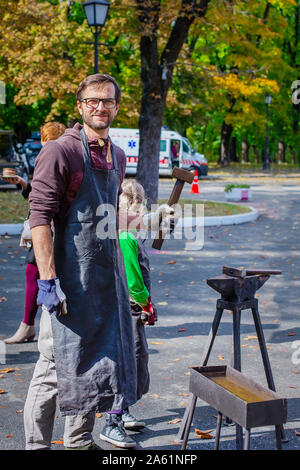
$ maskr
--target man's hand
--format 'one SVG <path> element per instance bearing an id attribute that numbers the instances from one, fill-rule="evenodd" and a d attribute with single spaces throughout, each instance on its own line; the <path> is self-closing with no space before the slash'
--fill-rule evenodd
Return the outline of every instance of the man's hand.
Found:
<path id="1" fill-rule="evenodd" d="M 61 313 L 67 314 L 66 303 L 66 297 L 60 287 L 59 278 L 47 280 L 37 280 L 39 288 L 37 299 L 37 305 L 41 305 L 46 307 L 49 313 L 57 315 Z"/>
<path id="2" fill-rule="evenodd" d="M 151 231 L 157 232 L 160 228 L 167 233 L 170 233 L 174 228 L 176 224 L 178 218 L 175 213 L 173 208 L 166 204 L 161 204 L 154 213 L 146 213 L 143 217 L 143 222 L 146 230 Z"/>

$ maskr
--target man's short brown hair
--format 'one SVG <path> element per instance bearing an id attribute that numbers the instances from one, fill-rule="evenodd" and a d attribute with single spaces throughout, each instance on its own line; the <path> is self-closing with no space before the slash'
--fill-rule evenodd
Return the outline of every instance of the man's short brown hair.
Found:
<path id="1" fill-rule="evenodd" d="M 107 74 L 95 74 L 87 76 L 80 84 L 79 84 L 76 95 L 78 102 L 82 97 L 83 92 L 88 86 L 93 85 L 98 85 L 109 82 L 113 84 L 115 89 L 115 95 L 116 103 L 119 104 L 121 99 L 121 90 L 116 80 L 111 76 Z"/>

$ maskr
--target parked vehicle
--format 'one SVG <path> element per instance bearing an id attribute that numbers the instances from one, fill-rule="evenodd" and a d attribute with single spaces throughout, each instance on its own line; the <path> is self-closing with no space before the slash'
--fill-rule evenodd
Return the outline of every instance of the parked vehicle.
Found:
<path id="1" fill-rule="evenodd" d="M 200 154 L 193 149 L 188 139 L 182 136 L 178 132 L 168 130 L 163 128 L 161 132 L 160 149 L 159 174 L 162 175 L 171 176 L 174 166 L 190 170 L 197 170 L 199 176 L 205 176 L 208 172 L 208 163 L 204 155 Z M 124 150 L 127 158 L 126 175 L 136 175 L 139 147 L 139 129 L 111 128 L 109 134 L 113 142 Z"/>
<path id="2" fill-rule="evenodd" d="M 39 131 L 36 131 L 32 133 L 30 138 L 26 140 L 26 141 L 23 147 L 26 157 L 29 168 L 29 172 L 32 174 L 34 169 L 35 163 L 35 161 L 42 147 L 41 142 L 41 135 Z"/>
<path id="3" fill-rule="evenodd" d="M 23 149 L 22 144 L 18 143 L 16 137 L 12 131 L 6 130 L 0 130 L 0 176 L 2 173 L 3 168 L 15 168 L 17 175 L 21 177 L 27 182 L 29 178 L 29 168 Z M 0 189 L 9 188 L 16 188 L 16 185 L 12 185 L 8 183 L 0 178 Z"/>

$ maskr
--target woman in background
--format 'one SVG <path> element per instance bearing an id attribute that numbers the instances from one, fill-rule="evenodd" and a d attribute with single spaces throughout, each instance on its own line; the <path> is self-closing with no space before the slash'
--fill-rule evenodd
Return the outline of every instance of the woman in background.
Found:
<path id="1" fill-rule="evenodd" d="M 24 317 L 16 333 L 11 337 L 4 340 L 5 343 L 10 344 L 21 343 L 27 341 L 33 341 L 35 334 L 34 322 L 38 310 L 38 306 L 36 302 L 38 291 L 38 287 L 37 280 L 39 279 L 39 275 L 35 259 L 32 243 L 31 243 L 26 260 L 25 280 L 26 278 Z M 62 124 L 58 122 L 48 122 L 40 128 L 41 134 L 41 143 L 43 147 L 49 140 L 55 140 L 65 132 L 66 127 Z M 11 184 L 20 184 L 22 188 L 22 196 L 26 199 L 28 198 L 31 191 L 31 184 L 26 182 L 23 178 L 16 176 L 13 181 L 10 179 Z M 20 246 L 25 246 L 25 245 L 22 239 L 21 240 Z"/>

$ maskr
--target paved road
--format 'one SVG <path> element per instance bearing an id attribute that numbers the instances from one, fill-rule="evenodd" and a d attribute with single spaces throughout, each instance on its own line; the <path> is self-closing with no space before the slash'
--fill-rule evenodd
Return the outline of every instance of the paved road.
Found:
<path id="1" fill-rule="evenodd" d="M 295 341 L 300 339 L 299 311 L 300 301 L 299 290 L 300 282 L 299 257 L 300 253 L 299 232 L 300 215 L 299 210 L 300 185 L 298 179 L 270 179 L 250 178 L 254 196 L 251 205 L 259 210 L 260 216 L 256 222 L 233 226 L 206 227 L 204 231 L 204 248 L 198 251 L 187 251 L 185 240 L 166 240 L 162 252 L 154 252 L 149 241 L 146 242 L 149 249 L 152 269 L 153 297 L 159 309 L 159 323 L 154 327 L 146 327 L 150 353 L 151 387 L 149 393 L 132 408 L 136 416 L 146 420 L 148 426 L 142 433 L 132 433 L 137 442 L 137 449 L 178 449 L 175 440 L 180 423 L 171 422 L 182 418 L 188 399 L 189 369 L 199 363 L 215 310 L 216 299 L 220 296 L 207 285 L 206 280 L 221 273 L 222 265 L 282 269 L 282 276 L 272 277 L 257 294 L 264 331 L 276 386 L 278 393 L 288 398 L 288 421 L 285 427 L 289 442 L 284 445 L 284 449 L 299 449 L 300 439 L 294 431 L 300 431 L 300 364 L 296 363 L 300 357 L 292 347 Z M 37 342 L 29 344 L 8 345 L 6 349 L 6 363 L 0 366 L 15 368 L 14 372 L 1 375 L 0 388 L 6 392 L 0 395 L 0 449 L 24 449 L 23 417 L 22 412 L 27 390 L 38 354 Z M 16 329 L 22 317 L 24 290 L 24 253 L 18 246 L 18 237 L 0 237 L 0 297 L 6 297 L 0 304 L 0 339 L 12 334 Z M 266 382 L 257 341 L 250 311 L 244 311 L 242 315 L 242 371 L 264 386 Z M 213 449 L 216 421 L 216 412 L 202 401 L 198 400 L 189 441 L 189 450 Z M 230 364 L 232 319 L 229 313 L 225 311 L 211 356 L 209 365 L 219 365 Z M 195 197 L 203 199 L 224 200 L 223 189 L 227 181 L 215 179 L 200 182 L 200 195 L 189 195 L 189 187 L 184 190 L 183 197 Z M 250 448 L 257 449 L 275 449 L 275 433 L 272 427 L 253 429 Z M 235 449 L 235 427 L 222 426 L 221 449 Z M 63 435 L 63 421 L 58 410 L 52 440 L 60 440 Z M 172 184 L 169 180 L 161 180 L 160 185 L 160 197 L 169 196 Z M 213 439 L 200 440 L 194 432 L 195 428 L 202 430 L 212 430 Z M 99 443 L 98 435 L 103 425 L 103 417 L 97 419 L 94 432 L 95 440 Z M 103 448 L 112 449 L 111 445 L 101 443 Z M 64 449 L 58 445 L 53 445 L 54 449 Z"/>

